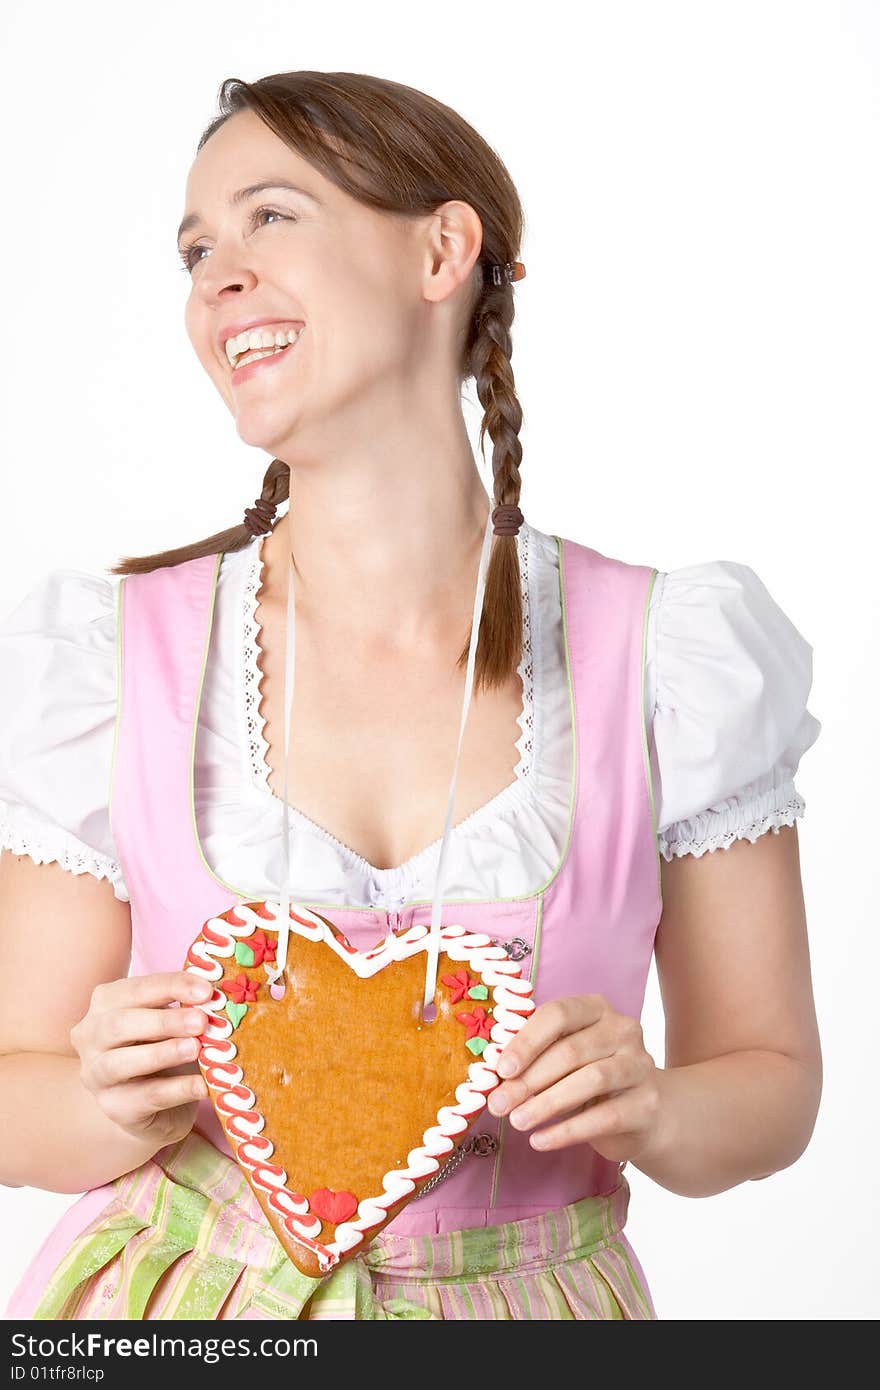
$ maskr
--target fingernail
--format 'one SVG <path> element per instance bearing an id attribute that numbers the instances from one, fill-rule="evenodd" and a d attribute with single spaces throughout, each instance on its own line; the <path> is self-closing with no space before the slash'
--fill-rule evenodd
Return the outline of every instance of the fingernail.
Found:
<path id="1" fill-rule="evenodd" d="M 191 1011 L 187 1016 L 187 1027 L 189 1031 L 196 1032 L 201 1032 L 206 1025 L 205 1017 L 203 1013 L 196 1011 Z"/>
<path id="2" fill-rule="evenodd" d="M 533 1122 L 533 1112 L 527 1107 L 520 1107 L 512 1112 L 509 1118 L 512 1125 L 518 1129 L 523 1129 Z"/>
<path id="3" fill-rule="evenodd" d="M 506 1077 L 512 1076 L 516 1070 L 516 1064 L 512 1057 L 502 1056 L 499 1061 L 496 1069 L 499 1074 Z"/>
<path id="4" fill-rule="evenodd" d="M 193 982 L 189 991 L 189 997 L 193 999 L 207 999 L 212 992 L 212 988 L 209 982 L 200 979 Z"/>
<path id="5" fill-rule="evenodd" d="M 196 1039 L 184 1039 L 180 1041 L 178 1048 L 179 1055 L 183 1058 L 187 1059 L 195 1057 L 199 1049 L 199 1045 Z"/>

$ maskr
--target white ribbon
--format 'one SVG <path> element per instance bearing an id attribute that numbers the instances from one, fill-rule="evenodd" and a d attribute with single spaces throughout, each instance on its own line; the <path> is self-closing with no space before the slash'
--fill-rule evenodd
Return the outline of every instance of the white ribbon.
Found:
<path id="1" fill-rule="evenodd" d="M 431 1010 L 435 994 L 439 953 L 442 901 L 442 875 L 451 828 L 462 742 L 473 691 L 476 653 L 492 539 L 492 514 L 495 504 L 492 500 L 487 519 L 478 569 L 459 735 L 434 883 L 430 934 L 427 948 L 423 1016 L 428 1021 L 433 1021 Z M 270 992 L 275 999 L 284 995 L 283 973 L 287 957 L 290 911 L 290 861 L 288 783 L 288 751 L 295 662 L 295 598 L 293 557 L 291 553 L 290 562 L 287 612 L 284 709 L 283 884 L 275 966 L 268 974 Z"/>
<path id="2" fill-rule="evenodd" d="M 492 512 L 495 505 L 493 500 L 487 520 L 478 571 L 459 735 L 449 794 L 444 828 L 435 877 L 430 933 L 427 951 L 425 987 L 422 1016 L 426 1022 L 432 1022 L 436 1016 L 432 1009 L 436 985 L 440 937 L 442 897 L 442 872 L 451 829 L 455 794 L 463 735 L 472 694 L 477 644 L 492 537 Z"/>

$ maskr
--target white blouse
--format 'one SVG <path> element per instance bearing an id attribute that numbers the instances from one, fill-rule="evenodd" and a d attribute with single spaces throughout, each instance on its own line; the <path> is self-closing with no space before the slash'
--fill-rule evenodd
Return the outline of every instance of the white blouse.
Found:
<path id="1" fill-rule="evenodd" d="M 731 561 L 714 561 L 657 574 L 649 610 L 643 707 L 662 857 L 704 853 L 791 823 L 806 810 L 793 781 L 801 756 L 818 738 L 822 725 L 806 708 L 812 680 L 812 650 L 751 568 Z M 0 848 L 111 881 L 117 899 L 130 899 L 109 827 L 108 802 L 116 717 L 116 577 L 56 569 L 39 580 L 0 624 Z M 535 892 L 555 871 L 567 838 L 573 745 L 555 538 L 525 523 L 518 536 L 523 604 L 522 703 L 517 765 L 509 786 L 452 828 L 444 869 L 444 898 L 518 897 Z M 282 869 L 282 800 L 269 787 L 259 688 L 256 599 L 262 576 L 262 537 L 243 550 L 225 554 L 219 569 L 212 635 L 203 684 L 195 750 L 194 789 L 197 830 L 205 858 L 218 877 L 259 897 L 278 893 Z M 397 867 L 377 867 L 292 806 L 290 814 L 291 892 L 304 901 L 388 909 L 431 899 L 440 838 Z"/>

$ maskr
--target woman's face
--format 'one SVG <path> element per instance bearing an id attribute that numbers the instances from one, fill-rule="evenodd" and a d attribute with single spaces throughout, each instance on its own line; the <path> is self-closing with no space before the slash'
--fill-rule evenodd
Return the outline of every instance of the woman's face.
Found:
<path id="1" fill-rule="evenodd" d="M 326 450 L 328 420 L 353 434 L 381 420 L 383 400 L 393 408 L 418 357 L 430 307 L 423 294 L 429 219 L 399 218 L 375 211 L 347 195 L 295 153 L 254 114 L 245 110 L 228 119 L 199 152 L 186 181 L 185 223 L 194 214 L 198 220 L 182 232 L 178 243 L 189 262 L 190 288 L 184 320 L 196 354 L 231 411 L 242 440 L 278 454 L 296 437 L 296 453 L 303 457 Z M 255 366 L 232 367 L 227 353 L 226 336 L 255 320 L 268 320 L 264 331 L 274 334 L 302 328 L 294 343 Z M 283 179 L 302 191 L 272 186 L 242 196 L 242 190 Z"/>

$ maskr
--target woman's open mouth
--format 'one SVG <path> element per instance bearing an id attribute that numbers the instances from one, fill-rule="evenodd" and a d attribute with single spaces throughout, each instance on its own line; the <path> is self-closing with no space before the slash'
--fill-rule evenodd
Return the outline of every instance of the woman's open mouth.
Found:
<path id="1" fill-rule="evenodd" d="M 305 329 L 303 324 L 299 329 L 295 340 L 284 345 L 277 345 L 250 350 L 239 357 L 231 371 L 232 382 L 237 385 L 247 380 L 262 369 L 277 361 L 280 357 L 288 355 L 295 349 Z"/>

